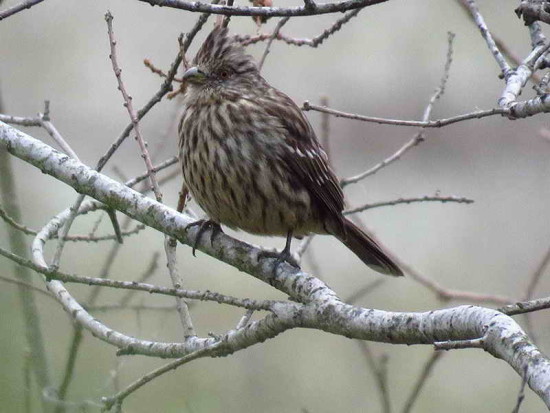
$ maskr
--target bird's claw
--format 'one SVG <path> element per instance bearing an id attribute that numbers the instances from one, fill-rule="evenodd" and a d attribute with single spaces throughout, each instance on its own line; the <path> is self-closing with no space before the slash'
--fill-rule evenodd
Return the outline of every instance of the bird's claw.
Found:
<path id="1" fill-rule="evenodd" d="M 300 265 L 293 255 L 292 255 L 290 251 L 285 248 L 280 252 L 275 251 L 263 250 L 258 253 L 258 261 L 263 258 L 274 258 L 276 259 L 273 265 L 273 276 L 275 276 L 278 268 L 283 262 L 286 262 L 295 268 L 300 269 Z"/>
<path id="2" fill-rule="evenodd" d="M 213 245 L 213 240 L 219 233 L 223 233 L 221 226 L 217 223 L 211 220 L 205 219 L 201 219 L 189 224 L 185 228 L 185 232 L 190 228 L 196 226 L 200 226 L 192 248 L 192 255 L 196 256 L 195 252 L 198 244 L 201 240 L 202 236 L 206 230 L 211 229 L 210 244 Z"/>

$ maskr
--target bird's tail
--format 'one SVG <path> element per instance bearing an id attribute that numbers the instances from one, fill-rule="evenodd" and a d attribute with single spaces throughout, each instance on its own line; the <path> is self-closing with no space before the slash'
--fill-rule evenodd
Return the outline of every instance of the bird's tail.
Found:
<path id="1" fill-rule="evenodd" d="M 401 269 L 384 253 L 379 245 L 370 237 L 350 221 L 344 218 L 343 223 L 343 233 L 340 232 L 334 235 L 354 253 L 368 266 L 374 270 L 381 273 L 396 276 L 403 276 Z"/>

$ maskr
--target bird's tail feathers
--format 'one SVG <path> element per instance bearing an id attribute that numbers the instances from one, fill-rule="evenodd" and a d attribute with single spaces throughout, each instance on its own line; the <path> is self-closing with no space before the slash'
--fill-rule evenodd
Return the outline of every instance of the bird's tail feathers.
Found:
<path id="1" fill-rule="evenodd" d="M 372 269 L 378 272 L 389 275 L 398 276 L 404 276 L 403 272 L 372 238 L 365 233 L 349 220 L 343 219 L 343 232 L 334 235 L 343 243 L 368 266 Z"/>

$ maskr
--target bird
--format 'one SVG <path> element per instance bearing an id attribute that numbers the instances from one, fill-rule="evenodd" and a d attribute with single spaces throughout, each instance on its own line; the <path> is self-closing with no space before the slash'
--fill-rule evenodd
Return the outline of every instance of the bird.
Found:
<path id="1" fill-rule="evenodd" d="M 230 36 L 226 27 L 218 25 L 209 33 L 182 78 L 186 88 L 182 102 L 184 108 L 178 125 L 180 160 L 185 184 L 196 202 L 209 217 L 193 224 L 202 225 L 196 240 L 206 228 L 212 227 L 212 235 L 222 230 L 220 225 L 254 234 L 269 236 L 286 236 L 286 245 L 280 253 L 263 252 L 262 256 L 275 257 L 274 274 L 282 261 L 293 263 L 290 247 L 293 236 L 299 238 L 312 233 L 333 235 L 339 240 L 370 268 L 380 273 L 396 276 L 404 275 L 402 271 L 374 240 L 343 215 L 344 195 L 326 154 L 316 137 L 314 130 L 302 111 L 290 97 L 270 85 L 262 76 L 255 61 L 234 36 Z"/>

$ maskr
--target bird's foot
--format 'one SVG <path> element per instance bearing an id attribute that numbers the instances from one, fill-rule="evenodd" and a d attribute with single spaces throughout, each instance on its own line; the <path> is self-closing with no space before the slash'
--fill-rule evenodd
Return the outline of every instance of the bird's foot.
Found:
<path id="1" fill-rule="evenodd" d="M 195 226 L 199 226 L 199 230 L 192 248 L 192 252 L 193 256 L 197 256 L 195 254 L 196 248 L 202 237 L 202 236 L 206 230 L 211 229 L 210 242 L 212 246 L 213 241 L 218 234 L 223 232 L 220 225 L 212 220 L 206 219 L 201 219 L 190 224 L 185 227 L 185 232 L 190 228 Z"/>
<path id="2" fill-rule="evenodd" d="M 273 251 L 263 250 L 258 253 L 258 261 L 263 258 L 274 258 L 276 259 L 273 265 L 272 273 L 274 277 L 275 276 L 278 268 L 284 261 L 296 268 L 300 270 L 300 265 L 293 255 L 291 254 L 290 249 L 285 248 L 281 252 Z"/>

